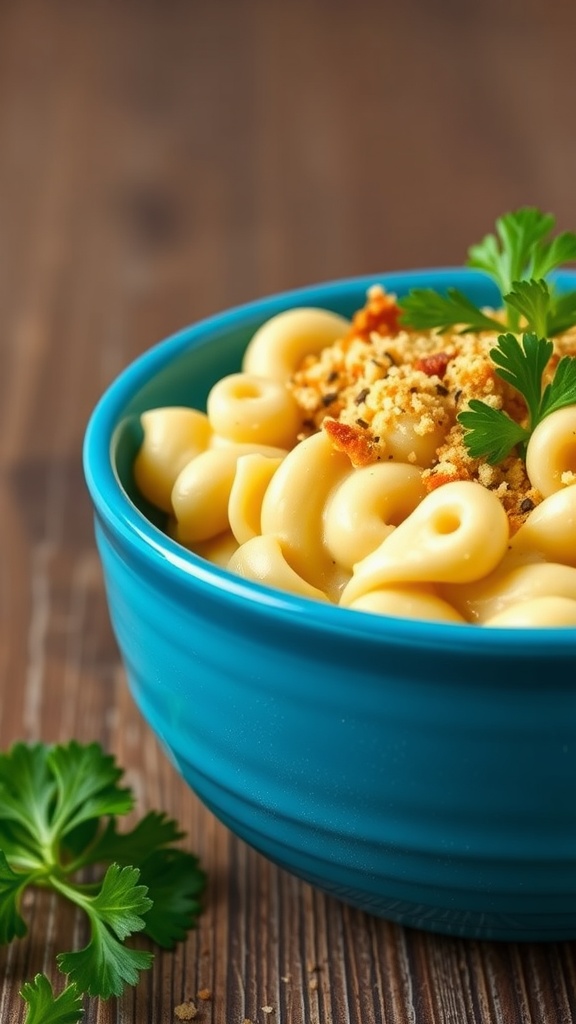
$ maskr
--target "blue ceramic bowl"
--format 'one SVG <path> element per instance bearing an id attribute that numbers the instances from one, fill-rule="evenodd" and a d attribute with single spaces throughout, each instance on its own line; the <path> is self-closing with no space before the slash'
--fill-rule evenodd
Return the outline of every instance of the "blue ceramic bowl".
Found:
<path id="1" fill-rule="evenodd" d="M 189 327 L 143 355 L 112 384 L 93 413 L 85 441 L 85 471 L 95 510 L 96 536 L 103 566 L 112 622 L 136 704 L 189 784 L 220 820 L 264 855 L 315 885 L 363 909 L 404 924 L 464 936 L 525 940 L 576 939 L 576 629 L 509 630 L 389 619 L 317 603 L 242 580 L 184 550 L 161 532 L 135 490 L 131 468 L 141 437 L 138 413 L 166 403 L 202 406 L 214 381 L 239 367 L 243 350 L 254 330 L 271 315 L 295 305 L 319 305 L 347 315 L 362 306 L 371 277 L 321 285 L 257 301 Z M 377 279 L 400 295 L 415 286 L 459 287 L 477 302 L 496 304 L 497 296 L 485 276 L 472 271 L 448 270 L 387 275 Z M 576 288 L 576 274 L 559 275 L 559 286 Z"/>

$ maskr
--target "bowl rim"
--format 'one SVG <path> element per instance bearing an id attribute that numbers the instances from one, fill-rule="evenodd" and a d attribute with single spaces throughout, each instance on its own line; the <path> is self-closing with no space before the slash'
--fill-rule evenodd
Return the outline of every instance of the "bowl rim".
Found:
<path id="1" fill-rule="evenodd" d="M 490 652 L 503 658 L 532 654 L 558 655 L 576 654 L 576 627 L 547 628 L 493 627 L 391 617 L 334 606 L 247 580 L 205 560 L 172 540 L 144 516 L 127 495 L 114 468 L 112 453 L 115 432 L 130 401 L 153 376 L 189 348 L 199 347 L 227 327 L 241 328 L 257 318 L 262 322 L 280 311 L 300 305 L 330 307 L 330 302 L 344 295 L 362 294 L 375 284 L 382 284 L 389 292 L 405 292 L 414 287 L 461 288 L 474 284 L 496 294 L 494 282 L 483 272 L 464 267 L 431 267 L 334 279 L 270 294 L 209 315 L 176 331 L 135 358 L 107 386 L 89 417 L 83 444 L 84 475 L 97 517 L 138 556 L 153 563 L 157 571 L 180 584 L 209 589 L 238 610 L 239 603 L 261 617 L 279 616 L 297 623 L 299 630 L 345 635 L 364 643 L 402 647 L 409 644 L 427 650 L 458 651 L 463 654 Z M 576 270 L 563 270 L 552 276 L 560 288 L 576 287 Z"/>

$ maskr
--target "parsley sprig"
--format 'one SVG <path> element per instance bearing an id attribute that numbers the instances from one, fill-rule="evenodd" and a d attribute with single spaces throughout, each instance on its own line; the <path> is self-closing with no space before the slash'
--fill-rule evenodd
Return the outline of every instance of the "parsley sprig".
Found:
<path id="1" fill-rule="evenodd" d="M 536 426 L 547 416 L 557 410 L 576 403 L 576 358 L 569 356 L 561 357 L 551 381 L 542 387 L 543 376 L 553 351 L 553 343 L 533 333 L 523 333 L 521 341 L 511 332 L 499 336 L 497 344 L 489 353 L 496 366 L 496 373 L 518 391 L 524 398 L 528 413 L 528 425 L 522 426 L 501 410 L 493 408 L 481 400 L 473 399 L 468 403 L 468 409 L 460 413 L 457 418 L 466 431 L 464 441 L 472 458 L 484 458 L 492 465 L 499 463 L 518 445 L 523 449 Z"/>
<path id="2" fill-rule="evenodd" d="M 82 998 L 75 984 L 70 984 L 56 997 L 49 979 L 44 974 L 37 974 L 32 982 L 27 982 L 23 985 L 20 993 L 28 1005 L 28 1009 L 25 1024 L 77 1024 L 83 1015 Z"/>
<path id="3" fill-rule="evenodd" d="M 174 820 L 153 810 L 129 831 L 119 832 L 116 820 L 133 809 L 133 793 L 120 785 L 122 774 L 113 757 L 104 753 L 98 744 L 81 745 L 74 741 L 65 745 L 17 744 L 0 756 L 0 944 L 24 937 L 28 929 L 22 913 L 22 897 L 31 886 L 50 889 L 85 912 L 90 938 L 85 948 L 59 954 L 56 962 L 70 982 L 58 997 L 43 974 L 21 988 L 28 1005 L 27 1024 L 71 1024 L 81 1018 L 82 993 L 108 998 L 137 983 L 140 972 L 151 966 L 153 953 L 126 945 L 126 940 L 138 932 L 170 950 L 196 924 L 205 880 L 196 857 L 174 844 L 184 836 Z M 92 877 L 100 869 L 98 880 L 84 880 L 87 870 Z"/>
<path id="4" fill-rule="evenodd" d="M 534 319 L 535 310 L 526 300 L 523 291 L 526 284 L 541 286 L 552 272 L 564 263 L 576 260 L 576 233 L 564 232 L 551 237 L 556 218 L 531 207 L 526 207 L 504 215 L 496 221 L 496 233 L 488 234 L 481 242 L 469 248 L 467 265 L 483 271 L 493 278 L 499 288 L 504 314 L 504 321 L 486 314 L 458 289 L 451 288 L 443 295 L 431 289 L 414 289 L 399 301 L 402 324 L 418 329 L 446 331 L 455 327 L 462 331 L 509 330 L 516 333 L 521 329 L 552 337 L 576 324 L 576 290 L 556 297 L 548 288 L 548 309 L 546 323 Z M 519 295 L 522 306 L 519 310 Z"/>
<path id="5" fill-rule="evenodd" d="M 565 232 L 550 238 L 555 225 L 555 216 L 546 214 L 533 207 L 526 207 L 504 215 L 496 221 L 496 234 L 489 234 L 478 244 L 472 246 L 469 251 L 468 265 L 485 271 L 493 277 L 504 296 L 513 289 L 514 283 L 522 280 L 543 279 L 562 264 L 576 259 L 576 233 Z"/>

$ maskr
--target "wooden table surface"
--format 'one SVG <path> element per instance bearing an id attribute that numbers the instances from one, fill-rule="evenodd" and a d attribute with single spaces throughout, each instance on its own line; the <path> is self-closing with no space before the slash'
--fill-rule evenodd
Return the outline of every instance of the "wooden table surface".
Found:
<path id="1" fill-rule="evenodd" d="M 199 317 L 262 294 L 323 279 L 433 264 L 458 264 L 501 212 L 529 203 L 554 211 L 561 229 L 576 228 L 576 135 L 574 131 L 576 6 L 562 0 L 458 3 L 453 0 L 409 0 L 395 6 L 360 0 L 1 0 L 0 25 L 0 745 L 22 740 L 98 740 L 117 756 L 138 796 L 140 812 L 159 807 L 179 819 L 210 878 L 201 926 L 173 954 L 160 953 L 138 987 L 117 1001 L 89 1003 L 84 1020 L 101 1024 L 163 1024 L 174 1020 L 174 1006 L 192 998 L 199 1005 L 199 1024 L 441 1024 L 568 1024 L 576 1019 L 576 944 L 496 944 L 437 937 L 369 917 L 320 894 L 269 864 L 220 825 L 176 776 L 131 702 L 108 619 L 81 464 L 82 436 L 92 406 L 118 371 L 154 342 Z M 11 1024 L 24 1020 L 18 990 L 37 970 L 45 970 L 59 983 L 53 955 L 84 935 L 82 923 L 51 900 L 34 897 L 26 906 L 31 937 L 0 950 L 0 1022 Z"/>

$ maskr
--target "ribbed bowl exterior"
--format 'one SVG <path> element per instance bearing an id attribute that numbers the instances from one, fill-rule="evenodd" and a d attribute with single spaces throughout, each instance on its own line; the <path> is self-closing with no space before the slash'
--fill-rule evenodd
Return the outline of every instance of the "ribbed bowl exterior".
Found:
<path id="1" fill-rule="evenodd" d="M 387 619 L 330 607 L 246 583 L 179 549 L 144 518 L 126 495 L 116 464 L 117 436 L 124 416 L 138 408 L 137 394 L 150 398 L 149 377 L 198 344 L 198 374 L 203 376 L 202 348 L 239 325 L 260 321 L 277 308 L 309 303 L 342 309 L 361 305 L 366 280 L 335 284 L 251 305 L 182 332 L 130 367 L 105 395 L 92 418 L 85 445 L 86 475 L 96 510 L 96 536 L 104 572 L 111 618 L 135 702 L 188 783 L 221 820 L 263 854 L 316 885 L 364 909 L 411 926 L 472 937 L 539 940 L 576 938 L 576 630 L 495 630 Z M 480 287 L 475 275 L 453 271 L 445 279 L 459 287 Z M 412 287 L 413 275 L 396 275 L 395 288 Z"/>

